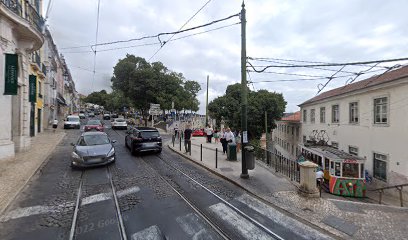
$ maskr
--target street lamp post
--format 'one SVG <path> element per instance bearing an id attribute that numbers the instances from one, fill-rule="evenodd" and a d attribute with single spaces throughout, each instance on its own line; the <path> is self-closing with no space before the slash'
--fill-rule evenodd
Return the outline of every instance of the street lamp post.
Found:
<path id="1" fill-rule="evenodd" d="M 245 5 L 242 1 L 241 20 L 241 99 L 241 123 L 242 135 L 241 139 L 242 143 L 242 172 L 240 176 L 242 178 L 249 178 L 248 171 L 246 164 L 245 152 L 245 148 L 247 144 L 247 135 L 248 137 L 247 130 L 247 97 L 248 99 L 246 72 L 246 14 Z"/>

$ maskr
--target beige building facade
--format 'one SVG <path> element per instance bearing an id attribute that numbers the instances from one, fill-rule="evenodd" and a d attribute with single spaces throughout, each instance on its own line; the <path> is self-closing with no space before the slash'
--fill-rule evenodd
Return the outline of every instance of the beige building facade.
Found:
<path id="1" fill-rule="evenodd" d="M 340 150 L 366 159 L 365 168 L 373 178 L 376 185 L 381 186 L 394 185 L 408 183 L 408 152 L 405 148 L 408 138 L 408 67 L 403 67 L 390 72 L 325 92 L 299 105 L 301 109 L 302 134 L 301 134 L 302 142 L 309 141 L 322 141 Z"/>

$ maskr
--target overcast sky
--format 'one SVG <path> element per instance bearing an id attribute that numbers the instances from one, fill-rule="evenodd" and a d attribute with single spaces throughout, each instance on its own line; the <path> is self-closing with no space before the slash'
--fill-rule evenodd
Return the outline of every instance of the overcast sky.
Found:
<path id="1" fill-rule="evenodd" d="M 250 0 L 245 1 L 247 13 L 247 56 L 257 58 L 267 58 L 322 62 L 350 62 L 408 57 L 408 19 L 406 15 L 408 1 L 358 0 L 349 1 L 301 0 L 295 1 Z M 97 53 L 95 80 L 92 72 L 94 60 L 94 55 L 90 47 L 75 48 L 71 47 L 95 44 L 97 9 L 97 0 L 52 0 L 47 23 L 59 50 L 65 57 L 74 79 L 78 91 L 83 94 L 104 89 L 111 92 L 110 81 L 114 65 L 128 53 L 149 60 L 160 47 L 157 38 L 118 44 L 98 46 L 96 50 L 106 50 Z M 181 34 L 175 35 L 174 39 L 220 27 L 229 26 L 221 29 L 168 42 L 149 62 L 160 61 L 171 70 L 183 73 L 186 79 L 198 81 L 203 86 L 198 96 L 200 103 L 200 113 L 205 113 L 206 76 L 210 77 L 209 92 L 209 101 L 224 94 L 228 85 L 240 82 L 241 32 L 239 25 L 232 25 L 240 21 L 238 16 L 214 25 Z M 131 39 L 166 32 L 176 31 L 209 0 L 101 0 L 98 43 Z M 286 112 L 298 111 L 297 105 L 316 95 L 319 84 L 325 84 L 328 79 L 312 80 L 301 80 L 331 76 L 341 67 L 327 67 L 326 70 L 306 68 L 271 68 L 264 73 L 250 73 L 248 80 L 255 83 L 249 85 L 252 90 L 265 89 L 282 93 L 287 103 Z M 211 0 L 183 29 L 208 23 L 240 12 L 242 0 Z M 351 67 L 347 66 L 334 76 L 346 76 L 331 80 L 324 90 L 328 90 L 345 84 L 352 73 L 367 70 L 368 66 Z M 256 66 L 277 65 L 273 62 L 249 61 Z M 370 70 L 371 74 L 379 74 L 385 70 L 377 67 Z M 49 0 L 45 0 L 43 8 L 45 13 Z M 354 81 L 362 80 L 371 75 L 364 75 Z M 165 42 L 171 35 L 160 37 Z M 302 62 L 287 61 L 284 63 L 297 64 Z M 289 82 L 280 80 L 298 80 Z M 153 44 L 142 46 L 134 45 Z"/>

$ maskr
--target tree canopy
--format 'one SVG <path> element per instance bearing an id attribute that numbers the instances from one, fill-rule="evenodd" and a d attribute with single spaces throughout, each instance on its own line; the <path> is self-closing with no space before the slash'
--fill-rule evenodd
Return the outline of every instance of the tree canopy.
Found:
<path id="1" fill-rule="evenodd" d="M 143 116 L 146 116 L 151 103 L 160 104 L 161 109 L 170 111 L 172 102 L 175 102 L 175 109 L 179 111 L 184 110 L 198 111 L 199 102 L 197 99 L 197 93 L 202 89 L 196 81 L 186 80 L 182 74 L 177 72 L 171 71 L 160 62 L 149 63 L 143 58 L 127 54 L 124 59 L 120 59 L 114 68 L 113 76 L 111 80 L 113 90 L 122 92 L 129 100 L 132 106 L 139 110 Z"/>
<path id="2" fill-rule="evenodd" d="M 283 115 L 286 106 L 286 102 L 281 93 L 271 92 L 266 90 L 252 91 L 248 87 L 248 114 L 247 112 L 248 120 L 248 136 L 258 139 L 265 130 L 265 112 L 267 112 L 268 130 L 275 126 L 273 121 L 280 119 Z M 238 83 L 233 85 L 228 86 L 224 95 L 216 98 L 208 104 L 209 115 L 219 122 L 223 119 L 230 128 L 237 129 L 241 129 L 241 84 Z"/>

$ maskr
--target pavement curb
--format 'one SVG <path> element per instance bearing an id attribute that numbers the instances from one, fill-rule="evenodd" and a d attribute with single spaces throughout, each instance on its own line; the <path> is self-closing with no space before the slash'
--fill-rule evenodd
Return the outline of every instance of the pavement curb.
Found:
<path id="1" fill-rule="evenodd" d="M 45 158 L 35 169 L 24 182 L 17 190 L 13 196 L 6 202 L 5 206 L 1 209 L 0 210 L 0 215 L 4 215 L 2 214 L 7 210 L 10 205 L 17 197 L 21 192 L 27 185 L 30 182 L 34 175 L 36 175 L 40 169 L 41 169 L 48 163 L 51 154 L 66 135 L 66 134 L 64 131 L 62 135 L 61 135 L 60 139 L 57 140 L 55 145 L 46 153 L 46 157 Z"/>
<path id="2" fill-rule="evenodd" d="M 318 231 L 322 232 L 327 235 L 335 239 L 346 239 L 347 235 L 339 235 L 332 232 L 326 229 L 321 227 L 317 224 L 309 221 L 309 220 L 304 218 L 281 207 L 273 203 L 254 193 L 241 185 L 235 181 L 206 166 L 196 161 L 191 157 L 189 155 L 185 155 L 174 149 L 169 145 L 167 145 L 169 149 L 181 156 L 189 160 L 195 164 L 199 166 L 224 179 L 240 188 L 251 195 L 252 196 L 258 199 L 264 203 L 274 208 L 282 213 L 299 221 L 300 222 L 304 223 L 309 226 Z"/>

